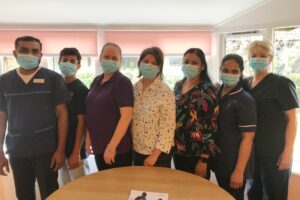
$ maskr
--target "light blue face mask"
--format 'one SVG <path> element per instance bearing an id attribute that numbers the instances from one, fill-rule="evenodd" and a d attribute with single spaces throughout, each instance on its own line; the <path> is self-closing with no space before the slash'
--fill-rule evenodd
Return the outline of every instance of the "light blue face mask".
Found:
<path id="1" fill-rule="evenodd" d="M 26 70 L 30 70 L 35 68 L 38 67 L 39 63 L 39 57 L 33 56 L 29 54 L 17 54 L 17 59 L 16 57 L 17 62 L 20 66 L 22 68 Z"/>
<path id="2" fill-rule="evenodd" d="M 111 73 L 115 72 L 119 70 L 119 64 L 116 62 L 108 60 L 103 60 L 101 63 L 101 65 L 103 69 L 104 72 L 107 73 Z"/>
<path id="3" fill-rule="evenodd" d="M 73 64 L 69 62 L 61 62 L 60 64 L 59 62 L 59 66 L 60 70 L 65 77 L 69 77 L 75 75 L 77 71 L 77 65 Z"/>
<path id="4" fill-rule="evenodd" d="M 141 63 L 140 66 L 140 71 L 143 77 L 143 78 L 147 79 L 151 79 L 156 77 L 159 71 L 158 67 L 154 65 L 146 63 Z"/>
<path id="5" fill-rule="evenodd" d="M 240 75 L 239 74 L 237 75 L 228 74 L 224 73 L 221 73 L 220 76 L 220 78 L 224 84 L 224 85 L 233 86 L 237 85 L 237 83 L 238 83 L 240 79 Z"/>
<path id="6" fill-rule="evenodd" d="M 182 66 L 182 70 L 183 72 L 185 77 L 189 79 L 191 79 L 195 77 L 200 74 L 200 68 L 198 66 L 190 65 L 184 65 Z"/>
<path id="7" fill-rule="evenodd" d="M 250 67 L 252 68 L 255 73 L 264 71 L 269 65 L 269 63 L 268 58 L 250 58 L 249 63 Z"/>

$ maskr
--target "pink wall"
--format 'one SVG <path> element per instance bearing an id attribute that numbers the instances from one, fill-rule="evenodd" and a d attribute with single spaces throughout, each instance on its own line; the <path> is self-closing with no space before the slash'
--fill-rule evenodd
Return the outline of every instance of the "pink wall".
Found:
<path id="1" fill-rule="evenodd" d="M 183 54 L 188 48 L 195 47 L 201 48 L 207 55 L 211 54 L 211 43 L 212 37 L 211 32 L 189 31 L 183 32 L 185 31 L 108 31 L 103 33 L 105 42 L 112 42 L 117 43 L 121 47 L 124 54 L 140 54 L 143 49 L 153 46 L 158 46 L 163 50 L 165 54 Z M 97 55 L 98 51 L 97 31 L 24 31 L 0 30 L 0 54 L 11 54 L 14 49 L 14 42 L 17 37 L 29 35 L 39 38 L 43 45 L 43 54 L 59 54 L 60 50 L 65 47 L 76 47 L 83 54 Z"/>
<path id="2" fill-rule="evenodd" d="M 189 32 L 173 31 L 154 31 L 150 32 L 142 31 L 107 31 L 104 36 L 106 42 L 114 42 L 120 46 L 124 54 L 140 54 L 143 49 L 153 46 L 158 46 L 163 50 L 165 54 L 183 54 L 188 48 L 195 47 L 201 48 L 206 54 L 211 54 L 211 50 L 212 32 L 200 32 L 193 31 Z"/>
<path id="3" fill-rule="evenodd" d="M 88 32 L 80 31 L 12 31 L 0 30 L 0 54 L 11 54 L 14 49 L 14 42 L 16 38 L 21 36 L 28 35 L 36 37 L 41 40 L 43 46 L 43 50 L 42 50 L 44 54 L 59 54 L 60 50 L 66 47 L 77 47 L 82 54 L 93 54 L 97 55 L 97 31 L 86 31 Z"/>

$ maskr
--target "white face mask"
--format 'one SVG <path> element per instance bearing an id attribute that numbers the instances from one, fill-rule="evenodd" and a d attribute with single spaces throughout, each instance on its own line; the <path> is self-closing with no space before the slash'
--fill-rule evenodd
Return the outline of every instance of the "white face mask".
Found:
<path id="1" fill-rule="evenodd" d="M 220 76 L 220 78 L 224 84 L 224 85 L 233 86 L 237 85 L 238 81 L 239 83 L 240 78 L 240 74 L 234 75 L 233 74 L 221 73 Z"/>
<path id="2" fill-rule="evenodd" d="M 77 71 L 77 66 L 78 65 L 67 62 L 63 62 L 59 63 L 59 66 L 60 70 L 65 77 L 69 77 L 75 75 Z"/>
<path id="3" fill-rule="evenodd" d="M 185 77 L 189 79 L 191 79 L 195 77 L 200 74 L 200 68 L 196 65 L 188 65 L 186 64 L 182 66 L 182 70 L 184 74 Z"/>
<path id="4" fill-rule="evenodd" d="M 250 58 L 249 63 L 250 66 L 256 74 L 256 72 L 261 72 L 265 70 L 269 65 L 269 61 L 268 58 Z"/>
<path id="5" fill-rule="evenodd" d="M 17 54 L 17 58 L 16 58 L 18 63 L 20 66 L 22 68 L 26 70 L 30 70 L 35 68 L 38 67 L 39 63 L 39 57 L 33 56 L 29 54 Z"/>
<path id="6" fill-rule="evenodd" d="M 112 73 L 118 71 L 120 67 L 119 64 L 119 63 L 113 61 L 107 60 L 103 60 L 102 62 L 101 60 L 101 65 L 103 69 L 104 72 L 108 73 Z"/>

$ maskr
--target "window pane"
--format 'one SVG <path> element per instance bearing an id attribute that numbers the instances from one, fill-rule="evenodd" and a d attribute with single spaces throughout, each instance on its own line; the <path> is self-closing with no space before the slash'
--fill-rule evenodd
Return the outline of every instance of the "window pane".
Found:
<path id="1" fill-rule="evenodd" d="M 164 80 L 169 86 L 173 91 L 174 87 L 175 83 L 183 78 L 183 74 L 181 70 L 182 62 L 182 56 L 176 55 L 166 55 L 164 59 L 164 67 L 163 72 L 164 76 Z"/>
<path id="2" fill-rule="evenodd" d="M 0 56 L 0 75 L 3 74 L 3 58 L 4 57 Z"/>
<path id="3" fill-rule="evenodd" d="M 2 73 L 5 73 L 18 67 L 18 65 L 14 56 L 3 56 L 2 58 L 3 60 Z"/>
<path id="4" fill-rule="evenodd" d="M 139 57 L 138 55 L 124 55 L 122 59 L 122 65 L 120 71 L 131 80 L 133 84 L 137 82 L 139 80 L 138 75 L 139 75 L 139 71 L 137 65 L 137 64 Z"/>
<path id="5" fill-rule="evenodd" d="M 48 69 L 53 70 L 54 70 L 54 65 L 55 61 L 53 56 L 43 56 L 41 60 L 40 66 L 41 66 Z"/>
<path id="6" fill-rule="evenodd" d="M 273 72 L 283 75 L 291 79 L 295 83 L 298 97 L 300 97 L 300 27 L 295 27 L 293 28 L 283 28 L 274 30 L 274 40 L 275 54 L 273 64 Z M 300 173 L 300 129 L 298 125 L 297 135 L 295 144 L 294 149 L 294 160 L 293 171 Z M 299 109 L 298 112 L 298 120 L 300 116 Z"/>
<path id="7" fill-rule="evenodd" d="M 91 84 L 95 77 L 95 68 L 96 62 L 98 59 L 98 57 L 91 57 L 83 56 L 81 62 L 81 66 L 77 73 L 77 78 L 78 78 L 89 88 Z"/>

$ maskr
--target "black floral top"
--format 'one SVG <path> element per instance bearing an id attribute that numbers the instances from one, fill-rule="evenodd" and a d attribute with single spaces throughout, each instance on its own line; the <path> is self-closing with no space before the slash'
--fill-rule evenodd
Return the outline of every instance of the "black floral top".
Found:
<path id="1" fill-rule="evenodd" d="M 215 155 L 218 150 L 213 139 L 214 135 L 217 130 L 217 117 L 219 109 L 217 99 L 216 93 L 215 89 L 211 83 L 205 82 L 201 82 L 185 94 L 181 94 L 182 85 L 185 79 L 176 83 L 174 91 L 176 98 L 176 120 L 175 141 L 175 145 L 176 153 L 180 155 L 187 156 L 195 156 L 199 157 L 202 153 L 203 154 Z"/>

